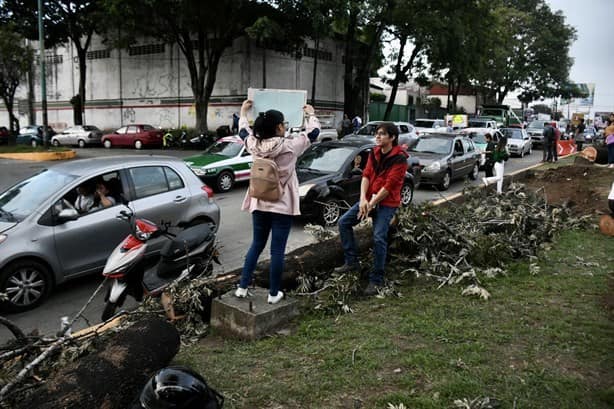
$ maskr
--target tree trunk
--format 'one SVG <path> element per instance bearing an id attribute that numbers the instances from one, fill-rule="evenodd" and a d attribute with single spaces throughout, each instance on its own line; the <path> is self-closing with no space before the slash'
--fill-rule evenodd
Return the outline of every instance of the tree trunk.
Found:
<path id="1" fill-rule="evenodd" d="M 315 107 L 316 84 L 317 74 L 317 68 L 319 56 L 319 47 L 320 37 L 316 35 L 315 44 L 315 52 L 313 68 L 312 79 L 311 106 Z"/>
<path id="2" fill-rule="evenodd" d="M 262 46 L 262 88 L 266 88 L 267 86 L 266 79 L 267 75 L 266 74 L 266 47 Z"/>
<path id="3" fill-rule="evenodd" d="M 77 47 L 77 52 L 79 64 L 79 82 L 78 103 L 73 105 L 75 125 L 83 125 L 83 113 L 85 98 L 86 69 L 86 50 L 82 49 L 81 47 Z"/>
<path id="4" fill-rule="evenodd" d="M 169 364 L 179 349 L 180 343 L 179 335 L 174 326 L 158 318 L 148 318 L 138 322 L 131 327 L 116 334 L 103 345 L 101 350 L 86 356 L 50 375 L 42 387 L 23 401 L 13 403 L 13 407 L 18 409 L 23 408 L 54 409 L 59 408 L 90 409 L 88 408 L 123 409 L 128 408 L 153 373 Z"/>
<path id="5" fill-rule="evenodd" d="M 351 118 L 357 114 L 356 101 L 354 94 L 354 44 L 357 27 L 357 21 L 359 12 L 357 7 L 352 5 L 350 9 L 347 31 L 345 39 L 345 47 L 344 84 L 344 112 L 348 114 Z"/>
<path id="6" fill-rule="evenodd" d="M 28 72 L 27 81 L 28 79 L 28 124 L 30 125 L 35 124 L 36 120 L 35 119 L 34 103 L 35 99 L 34 90 L 34 79 L 35 73 L 34 64 L 32 63 Z"/>
<path id="7" fill-rule="evenodd" d="M 392 87 L 391 92 L 387 106 L 384 115 L 384 120 L 388 121 L 395 101 L 400 81 L 400 77 L 402 73 L 402 60 L 404 56 L 404 48 L 406 44 L 407 40 L 407 35 L 403 35 L 400 39 L 400 43 L 399 52 L 396 63 L 395 68 L 395 76 L 392 82 Z"/>

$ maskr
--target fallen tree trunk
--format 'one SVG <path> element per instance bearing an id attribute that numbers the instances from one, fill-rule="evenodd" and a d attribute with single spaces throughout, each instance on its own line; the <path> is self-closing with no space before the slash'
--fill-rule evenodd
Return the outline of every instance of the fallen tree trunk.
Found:
<path id="1" fill-rule="evenodd" d="M 14 402 L 12 407 L 19 408 L 57 409 L 62 408 L 86 409 L 90 408 L 121 409 L 129 407 L 150 376 L 159 369 L 169 364 L 179 349 L 180 343 L 179 335 L 174 326 L 158 318 L 149 318 L 140 321 L 112 337 L 104 347 L 97 352 L 63 368 L 49 377 L 43 386 L 35 391 L 27 398 L 19 402 Z"/>

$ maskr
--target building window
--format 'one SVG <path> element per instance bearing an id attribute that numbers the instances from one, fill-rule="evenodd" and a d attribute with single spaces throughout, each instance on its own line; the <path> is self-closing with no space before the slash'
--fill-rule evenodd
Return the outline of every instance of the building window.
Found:
<path id="1" fill-rule="evenodd" d="M 130 56 L 153 54 L 165 53 L 165 44 L 150 44 L 146 45 L 129 47 L 128 51 Z"/>
<path id="2" fill-rule="evenodd" d="M 317 51 L 318 59 L 328 61 L 332 61 L 332 53 L 328 51 L 324 50 L 319 50 Z M 316 54 L 316 49 L 312 48 L 304 47 L 303 51 L 303 55 L 307 57 L 315 58 Z"/>
<path id="3" fill-rule="evenodd" d="M 103 59 L 110 58 L 110 50 L 106 49 L 103 49 L 99 50 L 88 51 L 85 57 L 89 60 L 98 59 Z"/>

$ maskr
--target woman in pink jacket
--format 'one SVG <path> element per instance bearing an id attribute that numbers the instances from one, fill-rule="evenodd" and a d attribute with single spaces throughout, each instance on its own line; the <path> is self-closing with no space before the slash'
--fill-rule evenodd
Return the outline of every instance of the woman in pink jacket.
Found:
<path id="1" fill-rule="evenodd" d="M 252 106 L 252 101 L 246 100 L 242 104 L 238 128 L 247 130 L 248 136 L 245 141 L 247 149 L 253 156 L 273 159 L 278 166 L 280 182 L 284 188 L 279 200 L 271 202 L 251 197 L 248 189 L 241 209 L 251 211 L 253 224 L 253 239 L 245 261 L 239 286 L 234 294 L 238 297 L 246 297 L 248 293 L 247 288 L 250 283 L 259 257 L 264 248 L 271 232 L 271 245 L 270 284 L 268 302 L 274 304 L 280 301 L 284 295 L 279 289 L 284 265 L 285 249 L 292 222 L 293 216 L 300 215 L 300 200 L 298 190 L 298 181 L 295 170 L 296 159 L 311 145 L 310 137 L 319 133 L 320 124 L 314 113 L 313 107 L 305 104 L 305 131 L 294 137 L 286 137 L 286 125 L 283 114 L 279 111 L 271 110 L 259 115 L 254 122 L 254 132 L 250 129 L 247 118 L 247 112 Z"/>

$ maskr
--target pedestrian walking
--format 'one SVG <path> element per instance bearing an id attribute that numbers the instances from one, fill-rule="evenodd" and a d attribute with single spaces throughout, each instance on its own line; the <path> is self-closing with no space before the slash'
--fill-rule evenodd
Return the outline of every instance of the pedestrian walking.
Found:
<path id="1" fill-rule="evenodd" d="M 502 189 L 504 173 L 504 162 L 509 159 L 509 155 L 506 148 L 507 142 L 507 138 L 502 137 L 498 142 L 496 147 L 493 153 L 494 169 L 495 176 L 490 177 L 486 177 L 482 179 L 485 185 L 487 186 L 491 183 L 497 182 L 497 193 L 500 194 L 502 193 Z"/>
<path id="2" fill-rule="evenodd" d="M 552 159 L 554 162 L 558 161 L 558 143 L 561 137 L 561 133 L 557 126 L 556 127 L 556 122 L 552 122 L 552 126 L 554 133 L 554 137 L 551 146 L 551 151 L 550 155 Z"/>
<path id="3" fill-rule="evenodd" d="M 369 155 L 362 177 L 359 203 L 354 204 L 340 219 L 338 224 L 341 242 L 344 252 L 344 264 L 334 270 L 337 274 L 359 270 L 358 252 L 354 235 L 353 227 L 371 215 L 373 222 L 373 232 L 374 252 L 373 269 L 369 276 L 369 283 L 363 293 L 369 296 L 377 294 L 380 287 L 384 286 L 385 265 L 388 242 L 388 232 L 391 220 L 400 204 L 400 194 L 407 168 L 407 153 L 398 144 L 399 130 L 392 122 L 385 122 L 378 125 L 375 134 L 376 146 Z"/>
<path id="4" fill-rule="evenodd" d="M 584 137 L 585 127 L 584 120 L 585 119 L 581 118 L 579 120 L 579 124 L 576 128 L 574 138 L 577 146 L 577 150 L 578 152 L 582 151 L 583 145 L 585 141 L 585 135 Z"/>
<path id="5" fill-rule="evenodd" d="M 543 148 L 542 162 L 550 162 L 554 160 L 553 155 L 553 148 L 555 137 L 554 127 L 553 127 L 552 123 L 546 122 L 544 124 L 543 139 L 542 150 Z"/>
<path id="6" fill-rule="evenodd" d="M 239 128 L 239 121 L 240 117 L 239 116 L 235 111 L 232 116 L 232 125 L 231 130 L 233 135 L 237 135 Z"/>
<path id="7" fill-rule="evenodd" d="M 360 116 L 356 115 L 352 120 L 353 129 L 354 133 L 358 132 L 358 131 L 362 125 L 362 120 Z"/>
<path id="8" fill-rule="evenodd" d="M 342 137 L 352 133 L 353 131 L 353 127 L 352 122 L 347 114 L 344 114 L 344 117 L 342 121 Z"/>
<path id="9" fill-rule="evenodd" d="M 487 144 L 485 150 L 485 163 L 484 168 L 486 177 L 490 177 L 494 176 L 493 170 L 494 166 L 493 153 L 497 145 L 493 142 L 492 135 L 486 132 L 485 137 Z"/>
<path id="10" fill-rule="evenodd" d="M 235 292 L 236 296 L 242 298 L 248 295 L 248 288 L 259 257 L 266 245 L 271 233 L 271 241 L 270 284 L 268 302 L 274 304 L 280 301 L 284 295 L 280 288 L 286 245 L 294 215 L 300 215 L 298 181 L 295 170 L 296 160 L 311 144 L 308 134 L 321 127 L 312 106 L 307 105 L 303 108 L 305 115 L 304 131 L 293 137 L 285 137 L 287 126 L 282 112 L 275 110 L 270 110 L 260 114 L 254 123 L 253 132 L 248 123 L 247 112 L 252 106 L 252 101 L 246 99 L 241 108 L 239 127 L 246 130 L 248 135 L 245 141 L 247 150 L 252 154 L 254 161 L 250 186 L 245 196 L 242 209 L 251 213 L 253 226 L 253 238 L 244 263 L 239 286 Z M 272 190 L 260 191 L 254 176 L 257 160 L 261 169 L 269 170 L 267 182 L 273 181 L 277 194 L 275 200 L 270 197 Z"/>
<path id="11" fill-rule="evenodd" d="M 614 120 L 608 120 L 606 128 L 604 130 L 604 135 L 607 135 L 605 140 L 607 148 L 608 156 L 608 168 L 614 168 Z"/>

